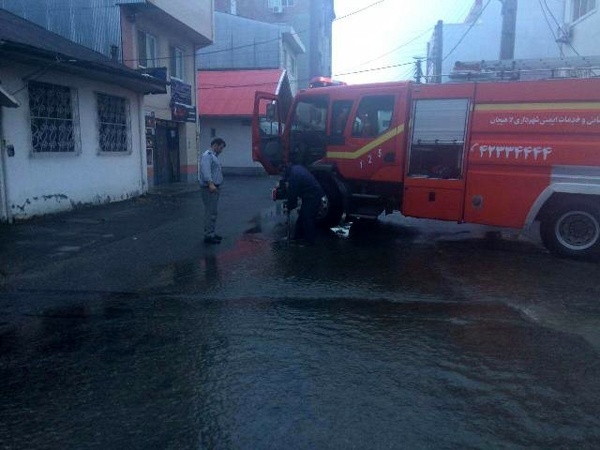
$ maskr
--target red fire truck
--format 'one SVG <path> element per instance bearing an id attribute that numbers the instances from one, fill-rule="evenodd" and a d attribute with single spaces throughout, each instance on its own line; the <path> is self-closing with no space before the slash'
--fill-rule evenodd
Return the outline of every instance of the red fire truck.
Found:
<path id="1" fill-rule="evenodd" d="M 334 85 L 302 90 L 293 99 L 260 92 L 256 93 L 253 122 L 253 159 L 260 162 L 269 174 L 276 174 L 283 163 L 302 164 L 308 167 L 321 183 L 327 195 L 327 212 L 322 223 L 333 226 L 344 216 L 376 218 L 382 213 L 397 211 L 406 216 L 524 229 L 539 221 L 542 241 L 550 251 L 561 256 L 588 257 L 600 254 L 600 78 L 518 81 L 471 81 L 440 84 L 420 84 L 413 82 L 396 82 L 359 85 Z"/>

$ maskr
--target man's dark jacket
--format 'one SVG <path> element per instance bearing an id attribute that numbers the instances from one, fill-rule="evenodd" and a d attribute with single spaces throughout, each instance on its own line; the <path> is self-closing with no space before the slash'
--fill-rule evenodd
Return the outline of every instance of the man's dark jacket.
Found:
<path id="1" fill-rule="evenodd" d="M 299 196 L 305 203 L 310 199 L 321 199 L 325 194 L 322 188 L 316 179 L 304 166 L 298 165 L 294 165 L 287 169 L 284 179 L 288 182 L 288 207 L 290 211 L 297 206 L 297 200 Z"/>

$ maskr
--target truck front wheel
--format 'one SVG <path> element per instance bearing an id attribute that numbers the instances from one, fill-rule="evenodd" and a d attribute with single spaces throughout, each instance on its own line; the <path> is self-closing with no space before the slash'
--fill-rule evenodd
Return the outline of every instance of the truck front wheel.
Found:
<path id="1" fill-rule="evenodd" d="M 319 177 L 318 180 L 322 187 L 326 195 L 323 197 L 319 215 L 317 219 L 317 225 L 322 228 L 330 228 L 338 225 L 344 212 L 343 201 L 342 195 L 335 182 L 335 181 L 328 177 Z"/>
<path id="2" fill-rule="evenodd" d="M 563 257 L 589 258 L 600 254 L 600 207 L 592 202 L 580 200 L 569 204 L 565 204 L 554 209 L 541 223 L 540 232 L 543 243 L 551 252 Z"/>

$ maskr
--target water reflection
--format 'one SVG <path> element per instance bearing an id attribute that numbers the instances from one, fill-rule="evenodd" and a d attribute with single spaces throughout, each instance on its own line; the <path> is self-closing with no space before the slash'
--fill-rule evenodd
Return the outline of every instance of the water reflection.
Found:
<path id="1" fill-rule="evenodd" d="M 407 448 L 488 448 L 492 447 L 593 448 L 600 437 L 600 362 L 598 354 L 575 337 L 533 325 L 506 305 L 495 303 L 359 300 L 355 298 L 239 298 L 235 300 L 209 300 L 202 296 L 109 298 L 86 302 L 87 306 L 48 312 L 26 320 L 43 324 L 13 342 L 13 351 L 0 356 L 0 375 L 4 381 L 0 399 L 0 439 L 10 448 L 274 448 L 380 448 L 401 446 Z"/>
<path id="2" fill-rule="evenodd" d="M 0 442 L 2 447 L 20 449 L 71 448 L 208 448 L 288 449 L 320 448 L 558 448 L 596 449 L 600 438 L 600 358 L 597 351 L 573 333 L 537 325 L 518 305 L 559 305 L 554 311 L 587 311 L 592 318 L 597 311 L 597 285 L 580 285 L 581 276 L 598 280 L 597 267 L 559 261 L 539 253 L 513 252 L 475 242 L 434 243 L 415 239 L 411 230 L 386 227 L 379 231 L 393 234 L 381 239 L 376 232 L 343 239 L 327 234 L 317 248 L 295 247 L 253 231 L 220 252 L 198 251 L 194 258 L 153 267 L 153 283 L 145 294 L 57 293 L 51 302 L 46 292 L 10 294 L 11 325 L 0 329 Z"/>

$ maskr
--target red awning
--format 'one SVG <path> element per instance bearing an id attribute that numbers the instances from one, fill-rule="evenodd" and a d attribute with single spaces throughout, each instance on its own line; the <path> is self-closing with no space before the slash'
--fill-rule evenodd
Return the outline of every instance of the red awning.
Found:
<path id="1" fill-rule="evenodd" d="M 197 100 L 199 116 L 251 116 L 253 112 L 255 92 L 259 91 L 277 94 L 280 82 L 284 73 L 284 69 L 264 69 L 262 70 L 202 71 L 198 71 L 197 76 L 198 96 Z"/>

